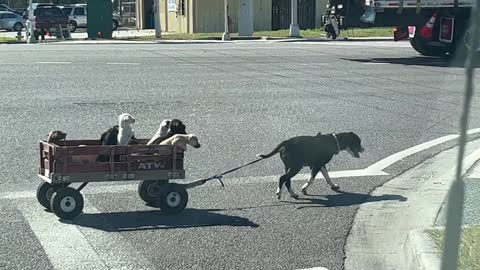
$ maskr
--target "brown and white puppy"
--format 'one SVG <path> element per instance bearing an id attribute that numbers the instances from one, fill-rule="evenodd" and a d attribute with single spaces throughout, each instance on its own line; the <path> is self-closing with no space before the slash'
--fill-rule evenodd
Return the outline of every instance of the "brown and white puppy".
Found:
<path id="1" fill-rule="evenodd" d="M 187 144 L 195 148 L 200 148 L 201 145 L 199 144 L 197 136 L 193 134 L 176 134 L 167 139 L 162 141 L 159 145 L 173 145 L 178 147 L 184 150 L 185 152 L 187 149 Z"/>
<path id="2" fill-rule="evenodd" d="M 281 159 L 285 166 L 285 174 L 280 177 L 279 182 L 279 186 L 276 193 L 279 200 L 281 196 L 281 190 L 284 184 L 287 188 L 291 197 L 295 198 L 299 197 L 294 192 L 291 186 L 291 179 L 305 166 L 311 167 L 311 176 L 307 183 L 302 187 L 302 193 L 307 194 L 307 187 L 311 184 L 320 170 L 333 191 L 339 189 L 339 186 L 333 183 L 329 176 L 325 166 L 335 155 L 344 150 L 348 152 L 355 158 L 359 158 L 364 149 L 361 144 L 361 140 L 358 135 L 352 132 L 346 133 L 335 133 L 322 135 L 320 132 L 315 136 L 300 136 L 292 138 L 282 142 L 271 152 L 265 155 L 257 155 L 262 158 L 268 158 L 279 152 Z"/>
<path id="3" fill-rule="evenodd" d="M 176 134 L 187 134 L 186 129 L 186 127 L 181 120 L 177 119 L 172 119 L 170 120 L 164 120 L 161 125 L 159 129 L 159 131 L 157 131 L 159 136 L 156 136 L 157 134 L 155 134 L 154 138 L 151 139 L 148 144 L 158 145 L 159 144 L 163 141 L 175 135 Z M 166 133 L 161 132 L 165 130 L 162 128 L 162 124 L 165 125 L 163 126 L 168 125 L 168 129 Z"/>
<path id="4" fill-rule="evenodd" d="M 59 145 L 61 141 L 66 139 L 67 134 L 61 131 L 50 131 L 47 135 L 47 143 L 51 143 Z"/>

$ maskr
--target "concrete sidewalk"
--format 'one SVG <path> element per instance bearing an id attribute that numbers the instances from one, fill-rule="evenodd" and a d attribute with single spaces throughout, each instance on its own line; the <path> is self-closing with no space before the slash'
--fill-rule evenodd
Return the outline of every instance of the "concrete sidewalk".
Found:
<path id="1" fill-rule="evenodd" d="M 374 200 L 364 204 L 359 208 L 349 236 L 345 250 L 346 255 L 345 270 L 426 269 L 439 269 L 440 263 L 440 255 L 424 230 L 443 224 L 445 200 L 455 175 L 456 160 L 458 152 L 458 146 L 449 150 L 442 152 L 412 169 L 398 176 L 372 192 L 372 198 L 380 198 L 388 196 L 402 196 L 404 200 L 394 201 Z M 480 203 L 476 199 L 480 193 L 480 167 L 477 163 L 480 158 L 480 139 L 468 142 L 466 155 L 464 161 L 464 172 L 472 170 L 466 180 L 465 224 L 480 223 Z"/>

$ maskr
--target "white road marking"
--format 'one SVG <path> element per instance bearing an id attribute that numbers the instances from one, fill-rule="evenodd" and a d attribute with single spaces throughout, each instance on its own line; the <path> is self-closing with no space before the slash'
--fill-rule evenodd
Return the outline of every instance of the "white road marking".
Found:
<path id="1" fill-rule="evenodd" d="M 299 270 L 328 270 L 327 268 L 323 267 L 312 267 L 314 268 L 310 268 L 296 269 Z"/>
<path id="2" fill-rule="evenodd" d="M 381 160 L 366 168 L 366 170 L 377 171 L 382 171 L 389 166 L 407 157 L 440 144 L 450 141 L 459 137 L 459 135 L 453 134 L 451 135 L 447 135 L 418 145 L 399 152 Z M 471 130 L 470 134 L 478 133 L 480 130 Z"/>
<path id="3" fill-rule="evenodd" d="M 100 259 L 98 255 L 92 248 L 90 244 L 83 234 L 74 226 L 60 222 L 54 214 L 44 212 L 37 201 L 32 198 L 17 204 L 18 207 L 45 251 L 52 266 L 56 269 L 74 269 L 81 266 L 85 269 L 107 269 L 107 267 Z"/>
<path id="4" fill-rule="evenodd" d="M 36 62 L 36 64 L 70 64 L 73 62 Z"/>
<path id="5" fill-rule="evenodd" d="M 389 63 L 381 62 L 365 62 L 361 64 L 370 65 L 380 65 L 387 64 Z"/>
<path id="6" fill-rule="evenodd" d="M 140 63 L 107 63 L 107 65 L 140 65 Z"/>
<path id="7" fill-rule="evenodd" d="M 140 266 L 144 269 L 156 269 L 150 265 L 143 255 L 132 246 L 117 232 L 106 232 L 93 227 L 80 226 L 74 224 L 82 224 L 82 214 L 72 222 L 61 223 L 54 214 L 45 212 L 35 199 L 28 199 L 17 204 L 19 209 L 27 221 L 33 232 L 38 239 L 44 250 L 50 262 L 55 269 L 97 269 L 101 270 L 106 269 L 136 269 Z M 85 203 L 84 212 L 90 214 L 96 214 L 101 213 L 86 200 Z M 83 218 L 89 218 L 85 216 Z"/>

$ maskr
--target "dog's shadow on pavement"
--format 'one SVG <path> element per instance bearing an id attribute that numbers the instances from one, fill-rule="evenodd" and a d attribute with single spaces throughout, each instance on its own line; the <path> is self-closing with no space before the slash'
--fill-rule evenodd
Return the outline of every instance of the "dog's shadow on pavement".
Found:
<path id="1" fill-rule="evenodd" d="M 399 202 L 407 201 L 406 197 L 400 195 L 390 194 L 386 194 L 379 196 L 375 196 L 367 194 L 347 192 L 339 190 L 335 192 L 338 194 L 328 195 L 323 195 L 324 198 L 312 197 L 304 197 L 296 201 L 295 204 L 302 205 L 297 208 L 298 209 L 313 207 L 341 207 L 359 205 L 366 203 L 372 202 L 387 201 L 401 201 Z"/>
<path id="2" fill-rule="evenodd" d="M 246 218 L 218 213 L 212 211 L 201 209 L 186 209 L 178 214 L 168 215 L 163 213 L 159 210 L 146 211 L 126 212 L 98 213 L 82 213 L 74 221 L 63 221 L 83 227 L 93 228 L 109 232 L 119 232 L 149 230 L 160 230 L 218 226 L 225 226 L 248 227 L 257 228 L 259 225 Z"/>

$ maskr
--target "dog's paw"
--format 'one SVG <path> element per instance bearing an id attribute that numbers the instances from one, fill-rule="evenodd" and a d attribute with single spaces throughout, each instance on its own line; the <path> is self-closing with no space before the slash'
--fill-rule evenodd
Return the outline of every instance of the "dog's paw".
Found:
<path id="1" fill-rule="evenodd" d="M 307 190 L 305 189 L 301 189 L 302 194 L 304 195 L 308 195 Z"/>
<path id="2" fill-rule="evenodd" d="M 265 157 L 261 154 L 257 154 L 256 157 L 260 158 L 264 158 Z"/>
<path id="3" fill-rule="evenodd" d="M 290 193 L 290 196 L 295 199 L 298 199 L 299 197 L 299 195 L 295 193 Z"/>
<path id="4" fill-rule="evenodd" d="M 335 184 L 336 185 L 331 186 L 331 189 L 335 191 L 340 189 L 340 187 L 339 186 Z"/>

